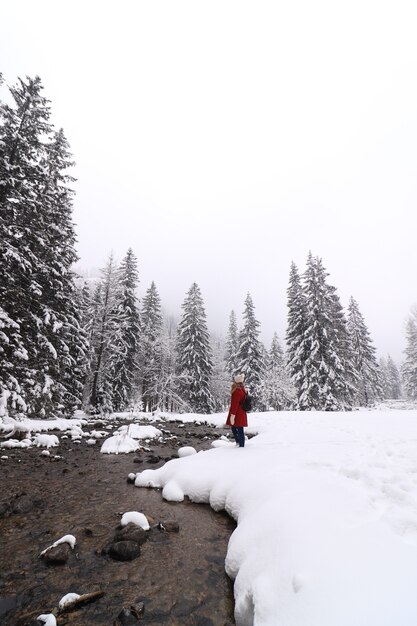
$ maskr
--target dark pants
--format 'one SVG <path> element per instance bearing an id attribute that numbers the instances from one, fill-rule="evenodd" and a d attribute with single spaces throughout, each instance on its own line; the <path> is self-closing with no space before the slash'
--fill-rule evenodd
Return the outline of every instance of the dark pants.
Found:
<path id="1" fill-rule="evenodd" d="M 244 447 L 245 443 L 244 428 L 242 427 L 232 426 L 231 430 L 232 430 L 236 442 L 240 447 Z"/>

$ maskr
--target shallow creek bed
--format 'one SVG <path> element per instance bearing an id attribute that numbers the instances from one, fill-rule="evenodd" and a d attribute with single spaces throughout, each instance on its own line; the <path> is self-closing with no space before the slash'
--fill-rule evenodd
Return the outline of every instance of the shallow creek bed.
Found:
<path id="1" fill-rule="evenodd" d="M 60 446 L 51 450 L 51 457 L 42 456 L 39 448 L 0 450 L 0 470 L 1 480 L 0 503 L 0 623 L 4 626 L 32 626 L 41 624 L 35 617 L 52 611 L 65 594 L 103 592 L 102 596 L 58 615 L 57 625 L 86 626 L 90 625 L 157 624 L 209 626 L 228 626 L 233 624 L 233 586 L 223 570 L 228 540 L 236 525 L 226 514 L 213 512 L 209 506 L 188 502 L 175 504 L 163 501 L 160 491 L 136 488 L 126 480 L 129 473 L 159 467 L 174 456 L 180 446 L 193 446 L 198 450 L 209 448 L 212 439 L 218 438 L 223 432 L 204 425 L 180 427 L 176 422 L 161 425 L 166 435 L 163 442 L 151 441 L 145 445 L 150 449 L 128 454 L 110 455 L 100 453 L 101 440 L 94 447 L 83 440 L 78 444 L 58 433 Z M 114 559 L 109 550 L 119 527 L 121 516 L 125 511 L 142 511 L 152 527 L 137 559 L 126 561 Z M 70 534 L 77 539 L 73 551 L 66 543 L 63 549 L 65 564 L 48 564 L 39 554 L 58 538 Z M 125 423 L 121 419 L 114 427 Z"/>

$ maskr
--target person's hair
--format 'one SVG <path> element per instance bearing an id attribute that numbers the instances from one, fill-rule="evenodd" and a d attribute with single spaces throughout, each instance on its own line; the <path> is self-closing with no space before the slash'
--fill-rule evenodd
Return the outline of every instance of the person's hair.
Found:
<path id="1" fill-rule="evenodd" d="M 233 380 L 231 387 L 231 394 L 238 388 L 239 388 L 243 387 L 243 383 L 237 383 L 234 381 Z"/>

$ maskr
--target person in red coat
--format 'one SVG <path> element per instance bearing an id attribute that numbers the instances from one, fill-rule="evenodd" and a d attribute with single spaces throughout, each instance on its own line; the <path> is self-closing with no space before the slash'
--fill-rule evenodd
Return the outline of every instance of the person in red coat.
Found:
<path id="1" fill-rule="evenodd" d="M 231 426 L 232 432 L 237 445 L 244 448 L 245 442 L 244 427 L 247 427 L 247 415 L 241 405 L 247 395 L 244 386 L 244 374 L 239 374 L 234 377 L 234 381 L 231 388 L 231 403 L 226 422 L 226 425 Z"/>

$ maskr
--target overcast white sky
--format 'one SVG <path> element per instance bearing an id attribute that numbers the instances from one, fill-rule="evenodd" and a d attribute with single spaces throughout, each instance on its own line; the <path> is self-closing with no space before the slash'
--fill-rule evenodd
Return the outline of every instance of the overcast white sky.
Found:
<path id="1" fill-rule="evenodd" d="M 8 84 L 20 76 L 40 74 L 52 106 L 54 123 L 65 130 L 75 158 L 77 182 L 74 216 L 77 226 L 80 268 L 101 267 L 112 249 L 120 260 L 130 245 L 139 259 L 142 294 L 154 279 L 165 307 L 176 315 L 193 280 L 201 286 L 210 329 L 225 332 L 232 307 L 240 317 L 246 292 L 250 291 L 267 345 L 275 329 L 283 339 L 286 325 L 286 291 L 291 260 L 303 271 L 308 251 L 321 256 L 345 306 L 351 294 L 357 299 L 380 356 L 389 353 L 399 362 L 404 345 L 404 322 L 412 304 L 417 302 L 417 209 L 417 5 L 415 0 L 330 0 L 236 1 L 89 1 L 1 0 L 0 68 Z"/>

